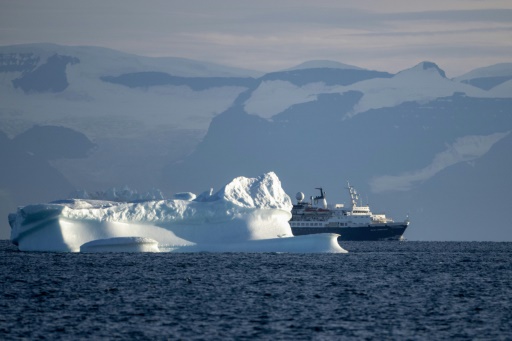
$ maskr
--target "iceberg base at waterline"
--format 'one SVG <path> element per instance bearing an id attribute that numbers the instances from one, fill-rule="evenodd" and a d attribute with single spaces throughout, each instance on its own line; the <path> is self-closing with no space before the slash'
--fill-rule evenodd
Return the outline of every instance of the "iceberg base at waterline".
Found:
<path id="1" fill-rule="evenodd" d="M 294 237 L 288 222 L 291 217 L 292 201 L 284 191 L 276 174 L 271 172 L 256 178 L 237 177 L 213 195 L 211 190 L 199 195 L 177 196 L 183 199 L 124 202 L 82 199 L 63 200 L 45 204 L 37 204 L 20 207 L 17 212 L 8 216 L 11 227 L 11 241 L 22 251 L 83 252 L 144 252 L 149 249 L 153 252 L 161 251 L 176 252 L 294 252 L 298 253 L 319 252 L 340 253 L 347 252 L 337 244 L 337 235 L 325 234 Z M 155 248 L 150 247 L 150 239 L 156 241 Z"/>
<path id="2" fill-rule="evenodd" d="M 236 243 L 214 244 L 201 244 L 179 248 L 174 252 L 235 252 L 239 253 L 243 252 L 254 253 L 262 252 L 283 253 L 346 253 L 347 251 L 341 248 L 337 241 L 339 234 L 326 233 L 313 235 L 276 238 L 259 240 L 254 240 Z"/>
<path id="3" fill-rule="evenodd" d="M 84 244 L 80 246 L 80 252 L 87 253 L 117 252 L 160 252 L 157 241 L 149 238 L 139 237 L 119 237 L 115 238 L 111 238 L 95 240 Z"/>

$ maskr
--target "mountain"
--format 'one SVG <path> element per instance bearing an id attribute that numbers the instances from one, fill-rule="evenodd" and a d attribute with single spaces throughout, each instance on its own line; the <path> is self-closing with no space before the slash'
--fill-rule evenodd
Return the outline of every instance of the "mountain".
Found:
<path id="1" fill-rule="evenodd" d="M 128 185 L 145 190 L 159 185 L 163 166 L 170 160 L 177 160 L 190 152 L 205 134 L 213 117 L 227 109 L 242 91 L 247 90 L 261 73 L 208 63 L 178 58 L 155 58 L 143 57 L 99 47 L 65 46 L 50 44 L 30 44 L 0 47 L 0 91 L 2 98 L 0 105 L 0 128 L 12 139 L 36 125 L 43 126 L 51 125 L 63 127 L 82 133 L 97 146 L 88 158 L 62 158 L 52 161 L 52 165 L 79 188 L 93 190 Z"/>
<path id="2" fill-rule="evenodd" d="M 422 235 L 423 240 L 468 240 L 472 241 L 485 240 L 498 242 L 503 241 L 510 241 L 512 236 L 504 220 L 512 202 L 512 179 L 509 175 L 512 171 L 512 163 L 510 158 L 504 158 L 512 149 L 512 134 L 508 134 L 494 144 L 490 150 L 482 156 L 471 161 L 461 162 L 447 168 L 425 181 L 425 183 L 407 192 L 398 192 L 392 197 L 388 197 L 399 206 L 407 206 L 411 208 L 410 214 L 413 224 L 409 235 Z M 486 214 L 486 207 L 492 207 L 492 214 Z M 421 227 L 424 231 L 418 231 L 417 227 Z"/>
<path id="3" fill-rule="evenodd" d="M 113 71 L 117 73 L 140 71 L 144 69 L 149 70 L 158 70 L 178 76 L 189 77 L 260 77 L 262 72 L 231 67 L 208 62 L 197 61 L 183 58 L 169 57 L 151 57 L 139 56 L 102 47 L 90 46 L 68 46 L 46 43 L 26 44 L 4 46 L 0 46 L 0 72 L 26 71 L 32 71 L 38 67 L 47 63 L 49 58 L 55 55 L 66 56 L 73 58 L 77 58 L 79 62 L 86 65 L 87 71 L 99 75 Z"/>
<path id="4" fill-rule="evenodd" d="M 435 64 L 431 62 L 424 62 L 404 70 L 394 75 L 380 72 L 364 70 L 344 70 L 318 69 L 300 70 L 304 73 L 299 77 L 304 83 L 293 81 L 287 73 L 278 73 L 272 80 L 267 80 L 269 75 L 262 76 L 263 81 L 252 93 L 245 102 L 245 109 L 249 113 L 270 119 L 275 115 L 295 104 L 315 100 L 319 94 L 332 93 L 344 93 L 348 91 L 356 91 L 362 93 L 362 97 L 354 107 L 345 115 L 350 116 L 373 109 L 396 106 L 409 101 L 428 101 L 442 97 L 451 96 L 455 93 L 463 93 L 467 95 L 478 97 L 489 97 L 493 95 L 481 89 L 446 78 L 445 73 Z M 315 74 L 318 79 L 311 81 L 308 72 Z M 333 74 L 335 82 L 330 80 Z"/>
<path id="5" fill-rule="evenodd" d="M 0 131 L 0 160 L 2 160 L 2 167 L 0 167 L 0 213 L 4 219 L 0 227 L 0 238 L 5 239 L 9 237 L 8 230 L 5 225 L 7 215 L 23 202 L 42 203 L 66 197 L 74 188 L 70 181 L 51 164 L 51 160 L 62 158 L 79 157 L 85 157 L 94 145 L 82 134 L 66 128 L 44 126 L 46 127 L 35 127 L 13 139 L 9 139 L 6 134 Z"/>
<path id="6" fill-rule="evenodd" d="M 511 79 L 492 88 L 489 92 L 492 93 L 493 97 L 501 98 L 505 98 L 509 97 L 512 92 L 512 79 Z"/>
<path id="7" fill-rule="evenodd" d="M 70 159 L 85 158 L 95 145 L 83 134 L 68 128 L 53 126 L 35 126 L 30 129 L 16 136 L 12 141 L 16 147 L 29 153 L 43 158 L 47 160 Z"/>
<path id="8" fill-rule="evenodd" d="M 138 72 L 136 73 L 129 73 L 118 76 L 107 76 L 101 77 L 101 80 L 106 82 L 123 85 L 132 88 L 146 88 L 157 86 L 164 86 L 168 85 L 177 86 L 186 86 L 195 91 L 200 91 L 218 87 L 252 87 L 256 81 L 254 78 L 246 77 L 183 77 L 173 76 L 167 73 L 159 72 Z"/>
<path id="9" fill-rule="evenodd" d="M 468 214 L 478 202 L 493 195 L 500 203 L 492 224 L 507 220 L 502 205 L 510 204 L 510 182 L 506 175 L 511 165 L 507 152 L 511 136 L 512 79 L 488 88 L 469 80 L 508 75 L 508 64 L 479 69 L 454 79 L 448 79 L 442 69 L 433 62 L 422 62 L 394 74 L 328 61 L 311 61 L 292 68 L 266 74 L 180 58 L 153 58 L 137 56 L 103 48 L 32 44 L 0 47 L 0 126 L 3 133 L 4 155 L 32 160 L 28 168 L 41 171 L 50 181 L 38 179 L 37 174 L 18 172 L 16 167 L 3 168 L 5 179 L 30 179 L 28 187 L 21 181 L 4 181 L 0 187 L 0 200 L 10 209 L 72 190 L 99 191 L 114 187 L 129 187 L 142 193 L 157 187 L 169 197 L 172 192 L 202 192 L 212 187 L 221 189 L 226 180 L 240 176 L 256 176 L 274 170 L 290 196 L 300 190 L 312 196 L 315 187 L 323 186 L 330 202 L 346 202 L 344 186 L 348 179 L 376 211 L 387 210 L 388 215 L 402 220 L 409 213 L 412 223 L 405 236 L 412 240 L 512 240 L 511 232 L 501 227 L 482 229 L 483 220 Z M 38 180 L 56 186 L 31 193 L 29 186 L 37 186 Z M 52 194 L 44 197 L 35 193 Z"/>
<path id="10" fill-rule="evenodd" d="M 44 124 L 63 121 L 72 113 L 76 119 L 65 122 L 67 127 L 85 132 L 92 138 L 106 135 L 95 125 L 99 120 L 110 121 L 108 132 L 110 136 L 126 136 L 128 128 L 132 134 L 139 134 L 143 115 L 158 116 L 158 124 L 145 120 L 144 125 L 149 130 L 165 125 L 187 130 L 194 129 L 206 130 L 212 116 L 226 108 L 239 93 L 251 85 L 250 81 L 260 73 L 177 58 L 153 58 L 136 56 L 104 48 L 90 47 L 72 47 L 47 44 L 0 46 L 0 91 L 9 98 L 0 106 L 0 119 L 5 132 L 12 136 L 29 128 L 33 123 Z M 16 124 L 6 118 L 8 110 L 15 110 L 17 117 Z M 198 105 L 197 98 L 209 97 L 213 100 L 203 106 Z M 125 85 L 131 88 L 119 88 L 117 84 Z M 32 114 L 37 107 L 38 115 Z M 206 88 L 204 82 L 211 82 Z"/>
<path id="11" fill-rule="evenodd" d="M 489 90 L 494 88 L 508 81 L 512 80 L 512 63 L 503 63 L 485 67 L 479 68 L 461 76 L 455 78 L 457 81 L 471 85 L 485 90 Z"/>
<path id="12" fill-rule="evenodd" d="M 350 180 L 370 201 L 377 210 L 385 210 L 397 219 L 403 219 L 408 213 L 413 222 L 405 237 L 416 240 L 512 240 L 512 233 L 497 226 L 490 229 L 481 228 L 482 219 L 474 219 L 466 212 L 497 188 L 495 200 L 509 204 L 512 185 L 503 172 L 496 173 L 496 169 L 510 169 L 512 162 L 502 146 L 509 143 L 512 130 L 512 117 L 507 109 L 512 105 L 512 98 L 495 98 L 484 90 L 446 78 L 445 74 L 436 64 L 424 62 L 389 77 L 378 77 L 344 86 L 307 85 L 300 87 L 285 79 L 275 80 L 271 86 L 263 83 L 251 92 L 242 95 L 231 108 L 214 118 L 207 135 L 193 153 L 180 163 L 170 164 L 165 172 L 176 189 L 219 187 L 217 174 L 252 174 L 272 169 L 279 175 L 288 194 L 300 191 L 313 194 L 314 188 L 321 186 L 328 191 L 330 202 L 346 202 L 343 189 L 345 180 Z M 473 183 L 479 176 L 488 190 L 476 199 Z M 506 219 L 505 211 L 492 218 L 495 223 Z M 502 157 L 488 157 L 491 152 Z"/>
<path id="13" fill-rule="evenodd" d="M 356 66 L 328 60 L 312 60 L 300 64 L 294 67 L 284 70 L 286 71 L 306 69 L 319 69 L 317 68 L 324 69 L 326 68 L 331 69 L 349 69 L 362 70 L 362 68 Z"/>

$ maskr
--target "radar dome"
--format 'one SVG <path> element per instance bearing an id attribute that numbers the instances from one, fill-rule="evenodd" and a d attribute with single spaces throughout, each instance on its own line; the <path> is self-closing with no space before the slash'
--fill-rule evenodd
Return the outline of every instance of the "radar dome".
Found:
<path id="1" fill-rule="evenodd" d="M 304 193 L 300 192 L 299 191 L 296 195 L 296 200 L 297 198 L 298 202 L 302 202 L 303 201 L 305 197 Z"/>

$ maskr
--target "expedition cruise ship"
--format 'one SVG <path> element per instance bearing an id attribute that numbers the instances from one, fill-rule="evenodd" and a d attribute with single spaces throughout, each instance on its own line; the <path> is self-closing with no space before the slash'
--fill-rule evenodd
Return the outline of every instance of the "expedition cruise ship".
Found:
<path id="1" fill-rule="evenodd" d="M 320 192 L 319 196 L 311 197 L 310 202 L 304 202 L 304 194 L 300 192 L 296 194 L 297 204 L 293 205 L 292 212 L 292 217 L 289 222 L 294 236 L 321 233 L 333 233 L 341 235 L 337 240 L 344 241 L 369 241 L 392 240 L 402 240 L 402 236 L 409 224 L 409 219 L 399 222 L 395 222 L 384 214 L 373 214 L 368 205 L 358 204 L 359 197 L 355 189 L 347 183 L 347 187 L 351 200 L 351 207 L 346 207 L 342 204 L 328 205 L 326 200 L 325 193 L 322 188 L 317 188 Z"/>

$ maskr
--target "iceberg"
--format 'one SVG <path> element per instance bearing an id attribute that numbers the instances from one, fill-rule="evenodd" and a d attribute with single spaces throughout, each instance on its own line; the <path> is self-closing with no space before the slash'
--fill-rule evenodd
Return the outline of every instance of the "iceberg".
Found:
<path id="1" fill-rule="evenodd" d="M 157 241 L 149 238 L 139 237 L 118 237 L 116 238 L 110 238 L 91 241 L 80 246 L 80 252 L 87 253 L 116 252 L 160 252 Z"/>
<path id="2" fill-rule="evenodd" d="M 180 193 L 171 200 L 140 200 L 129 202 L 83 199 L 62 200 L 44 204 L 34 204 L 18 208 L 17 212 L 9 215 L 9 222 L 11 226 L 11 241 L 22 251 L 85 252 L 114 252 L 131 250 L 127 252 L 161 251 L 174 252 L 295 252 L 299 253 L 318 252 L 341 253 L 346 252 L 337 242 L 337 235 L 330 234 L 294 237 L 288 222 L 291 217 L 292 202 L 281 186 L 281 182 L 275 173 L 270 172 L 255 178 L 237 177 L 214 194 L 212 189 L 197 196 L 192 193 Z M 152 247 L 152 240 L 156 242 Z"/>

